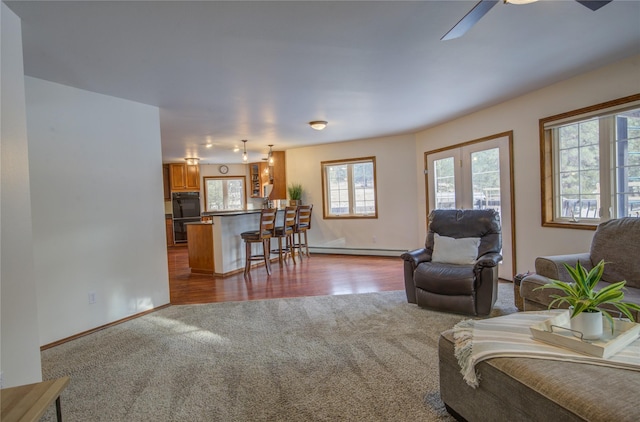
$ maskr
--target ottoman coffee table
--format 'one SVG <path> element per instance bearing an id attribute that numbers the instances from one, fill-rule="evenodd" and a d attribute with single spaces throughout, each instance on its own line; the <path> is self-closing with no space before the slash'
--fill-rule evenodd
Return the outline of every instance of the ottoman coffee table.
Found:
<path id="1" fill-rule="evenodd" d="M 563 421 L 636 422 L 640 420 L 640 372 L 624 369 L 600 366 L 589 364 L 529 358 L 493 358 L 477 363 L 476 369 L 480 377 L 479 386 L 474 389 L 463 380 L 458 362 L 454 354 L 453 329 L 440 334 L 439 346 L 440 393 L 449 413 L 459 420 L 476 421 Z"/>

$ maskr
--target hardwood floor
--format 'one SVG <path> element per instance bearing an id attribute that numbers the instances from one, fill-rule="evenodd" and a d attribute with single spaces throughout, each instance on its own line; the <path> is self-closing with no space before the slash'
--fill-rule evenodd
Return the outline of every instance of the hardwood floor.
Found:
<path id="1" fill-rule="evenodd" d="M 404 289 L 403 270 L 403 260 L 399 257 L 384 257 L 312 254 L 310 259 L 296 259 L 296 265 L 290 260 L 281 267 L 276 261 L 272 262 L 272 274 L 269 278 L 263 265 L 251 269 L 251 279 L 245 280 L 242 272 L 224 278 L 199 274 L 192 274 L 189 269 L 187 248 L 183 246 L 168 247 L 170 291 L 171 304 L 190 304 L 280 298 L 388 291 Z"/>

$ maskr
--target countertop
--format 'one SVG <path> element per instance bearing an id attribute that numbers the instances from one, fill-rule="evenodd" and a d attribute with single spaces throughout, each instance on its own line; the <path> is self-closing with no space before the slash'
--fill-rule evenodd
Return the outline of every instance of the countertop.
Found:
<path id="1" fill-rule="evenodd" d="M 259 213 L 262 211 L 259 209 L 255 209 L 253 210 L 245 210 L 233 211 L 211 212 L 205 212 L 200 215 L 204 216 L 234 216 Z"/>

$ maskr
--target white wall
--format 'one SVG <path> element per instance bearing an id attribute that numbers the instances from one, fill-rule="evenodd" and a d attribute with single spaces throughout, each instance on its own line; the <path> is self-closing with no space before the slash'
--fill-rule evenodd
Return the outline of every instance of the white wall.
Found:
<path id="1" fill-rule="evenodd" d="M 26 90 L 35 268 L 37 284 L 40 344 L 46 344 L 169 303 L 169 297 L 164 215 L 161 150 L 158 108 L 32 78 L 25 77 Z M 95 292 L 96 304 L 89 304 L 89 292 Z"/>
<path id="2" fill-rule="evenodd" d="M 314 205 L 312 217 L 312 228 L 309 232 L 309 243 L 311 248 L 345 248 L 347 253 L 351 250 L 366 250 L 373 254 L 399 256 L 399 251 L 404 251 L 424 241 L 423 235 L 416 230 L 414 223 L 418 218 L 418 208 L 416 200 L 416 192 L 419 188 L 415 177 L 416 173 L 415 140 L 413 135 L 386 137 L 292 149 L 286 151 L 287 183 L 300 183 L 303 188 L 302 202 Z M 341 219 L 323 220 L 323 215 L 321 167 L 321 161 L 376 156 L 378 219 Z"/>
<path id="3" fill-rule="evenodd" d="M 514 147 L 517 272 L 532 270 L 536 256 L 588 251 L 593 231 L 541 227 L 540 169 L 538 120 L 542 118 L 626 96 L 640 92 L 640 56 L 636 56 L 561 82 L 522 96 L 515 99 L 426 130 L 416 134 L 415 164 L 422 169 L 424 152 L 510 130 L 514 130 Z M 418 226 L 420 234 L 426 232 L 425 180 L 420 170 L 416 175 L 419 212 Z"/>
<path id="4" fill-rule="evenodd" d="M 29 170 L 21 31 L 21 21 L 4 3 L 0 3 L 1 36 L 1 68 L 0 105 L 1 125 L 0 170 L 1 174 L 0 199 L 0 340 L 0 370 L 3 376 L 3 386 L 8 387 L 41 381 L 41 370 L 39 345 L 35 274 L 33 263 L 31 209 L 29 190 Z"/>

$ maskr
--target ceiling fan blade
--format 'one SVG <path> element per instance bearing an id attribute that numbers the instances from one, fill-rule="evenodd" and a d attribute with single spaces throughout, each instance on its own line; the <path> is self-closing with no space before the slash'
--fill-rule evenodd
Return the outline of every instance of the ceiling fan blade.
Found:
<path id="1" fill-rule="evenodd" d="M 448 40 L 457 38 L 462 36 L 486 14 L 500 0 L 482 0 L 474 6 L 457 24 L 442 37 L 441 40 Z"/>
<path id="2" fill-rule="evenodd" d="M 585 6 L 593 11 L 595 11 L 599 9 L 612 1 L 613 0 L 575 0 L 579 3 Z"/>

